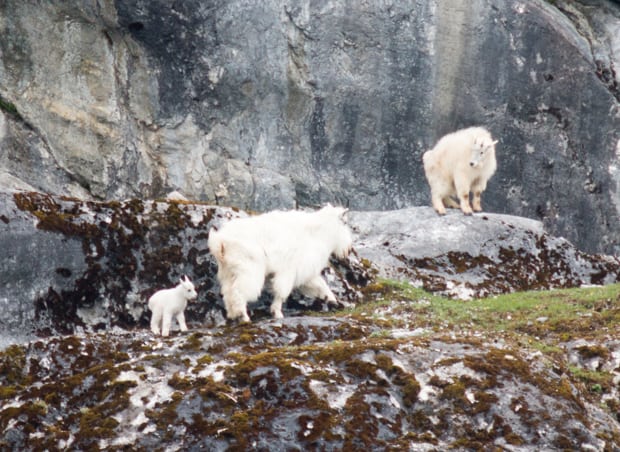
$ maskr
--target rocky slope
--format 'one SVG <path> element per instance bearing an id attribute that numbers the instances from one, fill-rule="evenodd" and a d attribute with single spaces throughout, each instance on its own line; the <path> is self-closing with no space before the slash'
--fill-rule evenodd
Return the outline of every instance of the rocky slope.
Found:
<path id="1" fill-rule="evenodd" d="M 342 0 L 184 1 L 73 0 L 54 2 L 0 1 L 0 357 L 0 450 L 34 450 L 562 450 L 620 450 L 620 289 L 620 243 L 620 2 L 607 0 L 473 0 L 346 2 Z M 328 312 L 325 304 L 294 294 L 287 302 L 283 321 L 269 319 L 266 293 L 251 307 L 252 325 L 236 325 L 225 321 L 214 262 L 205 245 L 209 228 L 250 211 L 317 205 L 328 200 L 349 206 L 356 251 L 346 262 L 334 262 L 324 274 L 342 305 Z M 482 200 L 489 213 L 465 217 L 456 211 L 439 218 L 428 206 L 429 196 L 419 156 L 444 133 L 473 124 L 486 125 L 498 140 L 499 168 Z M 200 297 L 186 309 L 190 332 L 163 339 L 151 335 L 145 301 L 156 289 L 172 286 L 183 273 L 194 279 Z M 526 290 L 591 286 L 605 287 L 535 293 Z M 196 202 L 164 200 L 175 189 Z"/>
<path id="2" fill-rule="evenodd" d="M 262 320 L 246 326 L 192 327 L 189 333 L 162 340 L 154 337 L 145 329 L 60 337 L 12 347 L 0 353 L 0 447 L 10 450 L 295 450 L 513 450 L 567 450 L 616 451 L 620 446 L 620 406 L 618 402 L 620 371 L 620 347 L 618 325 L 620 300 L 617 289 L 606 314 L 593 307 L 582 310 L 599 324 L 594 334 L 576 318 L 535 328 L 524 323 L 519 332 L 495 332 L 450 320 L 443 327 L 425 307 L 433 304 L 428 298 L 410 299 L 397 294 L 389 304 L 367 306 L 356 313 L 322 317 L 289 317 L 280 321 Z M 571 333 L 591 339 L 571 341 Z M 561 303 L 571 304 L 568 292 Z"/>
<path id="3" fill-rule="evenodd" d="M 542 220 L 550 233 L 563 236 L 585 251 L 617 254 L 620 249 L 619 93 L 617 69 L 620 65 L 620 4 L 607 0 L 514 1 L 474 0 L 351 3 L 339 0 L 304 1 L 266 0 L 259 3 L 190 0 L 172 5 L 167 1 L 74 0 L 41 4 L 12 0 L 0 3 L 0 185 L 95 199 L 158 197 L 177 189 L 192 199 L 259 210 L 336 201 L 358 210 L 391 209 L 428 204 L 429 197 L 419 156 L 446 132 L 474 124 L 486 125 L 498 139 L 499 169 L 486 194 L 488 209 Z"/>
<path id="4" fill-rule="evenodd" d="M 516 450 L 574 448 L 611 452 L 620 446 L 619 406 L 620 374 L 620 301 L 617 286 L 544 296 L 534 302 L 522 291 L 510 299 L 465 302 L 435 297 L 428 292 L 474 295 L 620 281 L 620 260 L 578 252 L 569 242 L 546 234 L 540 223 L 522 218 L 487 214 L 465 217 L 456 211 L 440 218 L 428 207 L 389 212 L 350 212 L 356 252 L 347 262 L 334 262 L 326 277 L 343 305 L 329 314 L 322 303 L 293 295 L 285 307 L 285 319 L 276 322 L 268 317 L 268 295 L 252 307 L 253 324 L 235 325 L 224 321 L 214 262 L 205 245 L 209 227 L 247 213 L 234 209 L 177 201 L 92 202 L 28 192 L 0 193 L 0 243 L 5 254 L 0 266 L 3 349 L 0 353 L 0 448 L 11 450 L 73 449 L 106 450 L 178 450 L 347 449 L 416 450 L 501 448 Z M 193 278 L 200 297 L 186 309 L 190 331 L 163 340 L 150 334 L 144 300 L 157 288 L 170 285 L 184 272 Z M 377 275 L 399 277 L 429 290 L 423 291 L 382 281 Z"/>

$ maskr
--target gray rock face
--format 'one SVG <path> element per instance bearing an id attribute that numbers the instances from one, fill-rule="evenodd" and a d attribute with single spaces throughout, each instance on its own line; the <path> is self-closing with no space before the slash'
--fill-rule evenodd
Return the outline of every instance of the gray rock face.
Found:
<path id="1" fill-rule="evenodd" d="M 440 218 L 430 206 L 383 212 L 351 212 L 351 220 L 356 234 L 355 245 L 358 255 L 376 265 L 382 275 L 393 278 L 406 279 L 428 290 L 460 298 L 478 297 L 515 291 L 595 284 L 607 284 L 620 281 L 620 259 L 603 255 L 589 255 L 578 250 L 565 239 L 551 236 L 545 232 L 541 222 L 520 217 L 492 214 L 476 214 L 466 217 L 457 209 Z"/>
<path id="2" fill-rule="evenodd" d="M 159 196 L 176 189 L 193 199 L 260 210 L 337 201 L 358 210 L 392 209 L 430 203 L 420 157 L 443 134 L 474 123 L 487 126 L 498 140 L 499 168 L 483 199 L 488 211 L 538 218 L 552 234 L 563 236 L 587 252 L 620 252 L 620 173 L 618 77 L 620 5 L 606 0 L 561 1 L 555 6 L 540 0 L 505 2 L 455 0 L 369 3 L 323 0 L 316 2 L 268 0 L 257 3 L 187 1 L 173 5 L 163 0 L 144 2 L 75 0 L 42 4 L 10 0 L 0 4 L 0 97 L 3 105 L 0 123 L 0 183 L 6 186 L 105 199 Z"/>

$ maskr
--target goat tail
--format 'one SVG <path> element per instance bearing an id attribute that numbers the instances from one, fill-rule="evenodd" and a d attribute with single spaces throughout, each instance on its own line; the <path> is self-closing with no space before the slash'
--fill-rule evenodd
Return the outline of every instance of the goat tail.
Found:
<path id="1" fill-rule="evenodd" d="M 225 247 L 223 238 L 218 232 L 215 228 L 212 228 L 209 233 L 208 246 L 209 250 L 214 257 L 220 262 L 224 260 L 225 252 Z"/>

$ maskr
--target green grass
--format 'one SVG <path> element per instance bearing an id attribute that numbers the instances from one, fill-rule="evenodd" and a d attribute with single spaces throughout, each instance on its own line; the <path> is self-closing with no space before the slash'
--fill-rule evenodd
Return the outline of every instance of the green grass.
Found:
<path id="1" fill-rule="evenodd" d="M 423 327 L 435 329 L 474 329 L 489 332 L 515 332 L 528 334 L 535 338 L 554 336 L 567 340 L 574 336 L 585 337 L 617 331 L 620 327 L 620 284 L 597 287 L 543 291 L 522 292 L 467 301 L 455 300 L 430 294 L 407 283 L 390 280 L 380 280 L 366 291 L 368 301 L 346 311 L 346 315 L 359 317 L 392 319 L 394 327 L 399 327 L 406 317 L 409 327 Z M 389 308 L 389 314 L 381 314 Z"/>

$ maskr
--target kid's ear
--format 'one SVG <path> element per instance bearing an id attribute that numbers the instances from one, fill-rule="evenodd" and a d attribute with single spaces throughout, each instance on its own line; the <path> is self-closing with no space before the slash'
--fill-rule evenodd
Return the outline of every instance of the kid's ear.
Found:
<path id="1" fill-rule="evenodd" d="M 494 140 L 492 143 L 492 145 L 494 145 L 498 143 L 498 140 Z"/>

